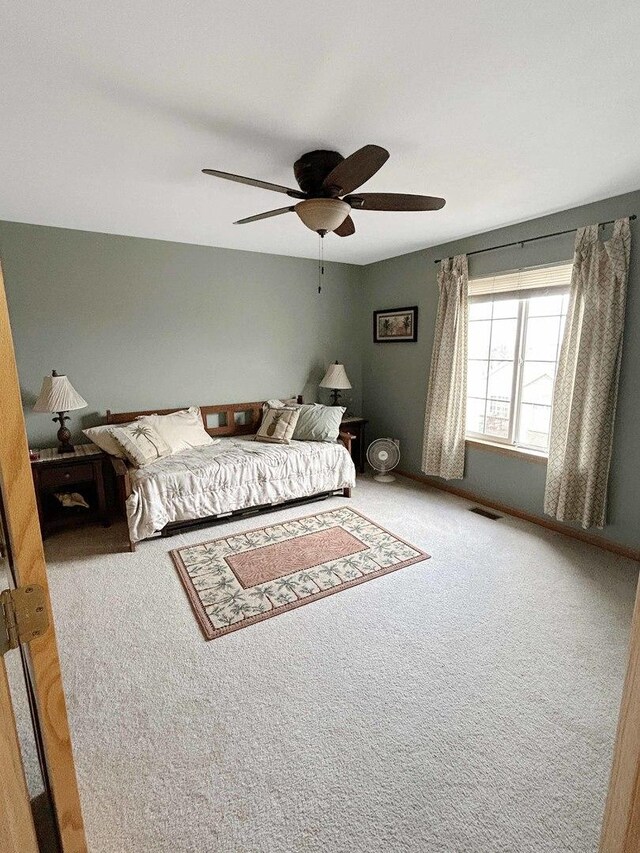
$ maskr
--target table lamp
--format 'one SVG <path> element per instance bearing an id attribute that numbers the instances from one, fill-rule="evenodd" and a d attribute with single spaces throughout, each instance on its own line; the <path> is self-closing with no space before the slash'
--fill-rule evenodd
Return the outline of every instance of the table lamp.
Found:
<path id="1" fill-rule="evenodd" d="M 336 361 L 335 363 L 330 365 L 325 375 L 320 383 L 320 387 L 332 389 L 332 400 L 331 405 L 339 405 L 340 390 L 352 389 L 352 386 L 347 376 L 344 366 Z"/>
<path id="2" fill-rule="evenodd" d="M 57 434 L 59 444 L 58 453 L 69 453 L 74 452 L 74 447 L 70 441 L 70 430 L 64 425 L 69 419 L 65 412 L 82 409 L 88 405 L 73 387 L 69 381 L 66 375 L 58 375 L 57 371 L 53 370 L 51 375 L 44 377 L 40 393 L 33 407 L 33 411 L 38 412 L 58 413 L 52 420 L 61 424 Z"/>

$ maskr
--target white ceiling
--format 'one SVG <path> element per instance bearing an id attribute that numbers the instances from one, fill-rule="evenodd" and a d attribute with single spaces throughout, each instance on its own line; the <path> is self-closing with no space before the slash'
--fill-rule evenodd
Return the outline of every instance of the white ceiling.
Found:
<path id="1" fill-rule="evenodd" d="M 404 2 L 272 0 L 190 0 L 113 0 L 109 2 L 22 0 L 3 6 L 0 105 L 0 218 L 20 221 L 316 258 L 317 238 L 292 214 L 242 226 L 231 225 L 235 219 L 287 205 L 287 196 L 203 176 L 205 166 L 295 186 L 291 165 L 303 152 L 325 146 L 346 155 L 368 142 L 388 147 L 392 158 L 366 186 L 369 191 L 415 192 L 446 197 L 448 205 L 438 213 L 354 212 L 355 236 L 325 239 L 326 258 L 363 264 L 640 187 L 640 86 L 638 80 L 640 4 L 631 0 L 435 0 Z"/>

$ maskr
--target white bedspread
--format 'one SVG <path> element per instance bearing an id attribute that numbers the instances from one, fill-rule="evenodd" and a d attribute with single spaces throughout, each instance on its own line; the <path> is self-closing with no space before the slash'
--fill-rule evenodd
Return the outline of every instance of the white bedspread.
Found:
<path id="1" fill-rule="evenodd" d="M 132 493 L 126 503 L 128 522 L 132 542 L 136 542 L 154 535 L 170 522 L 184 521 L 264 504 L 276 503 L 356 485 L 355 467 L 345 447 L 341 443 L 307 442 L 295 441 L 288 445 L 269 444 L 253 441 L 253 435 L 241 438 L 224 438 L 214 445 L 195 448 L 159 460 L 143 468 L 131 471 Z"/>

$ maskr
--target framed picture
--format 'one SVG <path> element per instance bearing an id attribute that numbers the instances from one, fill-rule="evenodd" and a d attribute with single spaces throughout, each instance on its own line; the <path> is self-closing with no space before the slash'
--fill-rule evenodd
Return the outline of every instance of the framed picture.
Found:
<path id="1" fill-rule="evenodd" d="M 417 342 L 418 306 L 373 311 L 373 342 Z"/>

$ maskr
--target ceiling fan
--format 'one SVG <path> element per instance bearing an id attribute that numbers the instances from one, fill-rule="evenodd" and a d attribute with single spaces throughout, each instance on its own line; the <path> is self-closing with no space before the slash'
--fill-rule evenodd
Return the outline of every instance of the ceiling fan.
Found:
<path id="1" fill-rule="evenodd" d="M 233 224 L 244 224 L 294 211 L 306 226 L 323 237 L 330 231 L 342 237 L 355 234 L 355 226 L 350 215 L 351 210 L 404 211 L 428 211 L 441 209 L 445 204 L 445 199 L 419 195 L 392 193 L 353 193 L 379 170 L 389 157 L 389 151 L 377 145 L 366 145 L 346 158 L 334 151 L 318 150 L 303 154 L 294 164 L 294 174 L 300 190 L 234 174 L 211 169 L 202 169 L 205 174 L 282 193 L 299 200 L 297 204 L 280 208 L 239 220 Z"/>

